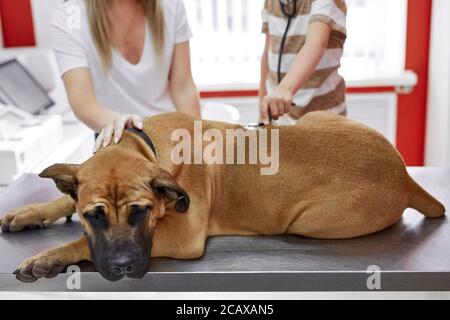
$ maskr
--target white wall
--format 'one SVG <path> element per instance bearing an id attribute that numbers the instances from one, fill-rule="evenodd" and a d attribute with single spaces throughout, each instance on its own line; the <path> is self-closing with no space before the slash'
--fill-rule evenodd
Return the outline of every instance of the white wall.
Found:
<path id="1" fill-rule="evenodd" d="M 36 42 L 39 47 L 51 47 L 51 42 L 50 25 L 52 16 L 54 11 L 58 4 L 63 3 L 63 0 L 31 0 L 35 31 Z"/>
<path id="2" fill-rule="evenodd" d="M 446 0 L 434 0 L 433 5 L 431 35 L 431 44 L 428 101 L 425 161 L 425 165 L 432 166 L 450 167 L 450 38 L 448 34 L 450 27 L 450 1 Z"/>

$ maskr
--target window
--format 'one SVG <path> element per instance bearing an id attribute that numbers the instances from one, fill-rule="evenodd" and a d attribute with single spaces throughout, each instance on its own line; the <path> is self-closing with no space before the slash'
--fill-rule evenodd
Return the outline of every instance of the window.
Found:
<path id="1" fill-rule="evenodd" d="M 223 87 L 249 84 L 254 87 L 259 81 L 260 58 L 264 44 L 264 36 L 261 32 L 261 11 L 265 0 L 184 0 L 194 35 L 192 42 L 192 58 L 195 81 L 200 85 L 219 86 Z M 341 73 L 348 79 L 382 78 L 402 73 L 404 68 L 406 21 L 407 0 L 346 0 L 348 7 L 348 38 L 342 63 Z"/>
<path id="2" fill-rule="evenodd" d="M 341 73 L 348 79 L 373 78 L 382 78 L 400 74 L 404 71 L 406 35 L 406 22 L 407 0 L 346 0 L 349 9 L 347 19 L 348 38 L 346 42 L 344 56 L 342 63 Z"/>
<path id="3" fill-rule="evenodd" d="M 265 0 L 185 0 L 186 7 L 189 19 L 194 35 L 191 43 L 192 49 L 192 60 L 195 79 L 198 84 L 205 84 L 209 85 L 239 83 L 253 83 L 258 82 L 260 63 L 260 58 L 264 45 L 264 36 L 261 32 L 261 13 Z"/>

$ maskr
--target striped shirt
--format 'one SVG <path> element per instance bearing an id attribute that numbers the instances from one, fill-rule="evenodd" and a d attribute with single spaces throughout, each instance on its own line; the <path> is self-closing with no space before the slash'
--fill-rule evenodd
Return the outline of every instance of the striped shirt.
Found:
<path id="1" fill-rule="evenodd" d="M 262 32 L 270 34 L 269 65 L 269 73 L 267 77 L 266 87 L 269 94 L 273 93 L 278 85 L 277 75 L 279 55 L 282 54 L 281 77 L 285 76 L 298 53 L 304 46 L 309 25 L 314 22 L 319 21 L 327 24 L 331 27 L 331 31 L 328 46 L 324 53 L 313 74 L 302 86 L 294 96 L 294 102 L 297 107 L 292 108 L 289 114 L 291 118 L 298 119 L 306 113 L 312 111 L 325 110 L 345 115 L 346 111 L 345 92 L 345 80 L 339 75 L 338 71 L 343 53 L 343 48 L 346 38 L 346 9 L 345 0 L 298 0 L 296 14 L 292 19 L 283 50 L 280 54 L 281 41 L 287 25 L 287 18 L 283 13 L 279 0 L 265 0 L 265 5 L 262 13 L 263 23 Z M 288 12 L 293 12 L 293 0 L 287 8 Z"/>

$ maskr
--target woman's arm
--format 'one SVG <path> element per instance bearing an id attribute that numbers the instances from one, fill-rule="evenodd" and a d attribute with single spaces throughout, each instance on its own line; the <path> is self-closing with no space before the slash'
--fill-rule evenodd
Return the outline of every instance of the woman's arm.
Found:
<path id="1" fill-rule="evenodd" d="M 142 129 L 142 122 L 141 118 L 135 115 L 121 115 L 108 109 L 99 102 L 96 98 L 90 72 L 88 68 L 76 68 L 65 73 L 62 77 L 67 93 L 69 102 L 72 109 L 77 118 L 93 130 L 100 133 L 95 146 L 94 152 L 98 150 L 101 146 L 105 147 L 111 143 L 113 139 L 116 144 L 121 138 L 124 128 L 131 126 Z"/>
<path id="2" fill-rule="evenodd" d="M 269 65 L 268 58 L 270 43 L 270 35 L 268 31 L 266 34 L 265 40 L 265 44 L 261 60 L 260 77 L 259 97 L 260 103 L 261 104 L 265 96 L 267 95 L 266 82 L 269 71 Z"/>
<path id="3" fill-rule="evenodd" d="M 70 105 L 76 117 L 94 131 L 99 132 L 118 116 L 118 114 L 109 110 L 97 101 L 95 94 L 89 69 L 85 68 L 78 68 L 66 72 L 62 77 L 67 93 Z"/>
<path id="4" fill-rule="evenodd" d="M 169 88 L 170 94 L 177 110 L 199 118 L 201 117 L 199 93 L 193 80 L 191 69 L 190 56 L 190 51 L 189 42 L 183 42 L 175 45 L 171 69 L 169 77 Z"/>
<path id="5" fill-rule="evenodd" d="M 269 123 L 268 111 L 270 110 L 272 117 L 276 120 L 280 116 L 286 113 L 291 109 L 294 95 L 301 87 L 305 81 L 309 79 L 314 72 L 316 67 L 320 61 L 327 47 L 331 30 L 330 26 L 321 22 L 313 22 L 309 27 L 306 37 L 306 42 L 304 46 L 300 51 L 296 57 L 288 72 L 278 87 L 275 93 L 264 98 L 261 107 L 261 117 L 265 123 Z"/>

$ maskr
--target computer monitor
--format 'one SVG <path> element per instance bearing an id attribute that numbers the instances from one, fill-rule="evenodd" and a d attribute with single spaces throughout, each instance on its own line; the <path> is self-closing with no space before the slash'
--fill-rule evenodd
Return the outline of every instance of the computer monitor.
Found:
<path id="1" fill-rule="evenodd" d="M 7 103 L 15 106 L 31 114 L 37 114 L 51 107 L 54 103 L 47 93 L 31 74 L 15 59 L 13 59 L 2 63 L 0 63 L 0 99 L 3 103 Z"/>

